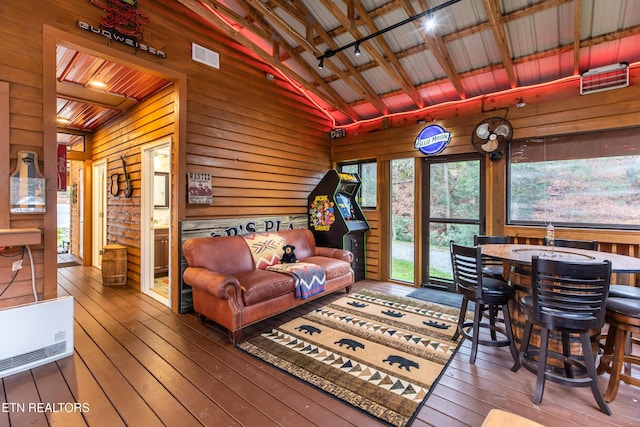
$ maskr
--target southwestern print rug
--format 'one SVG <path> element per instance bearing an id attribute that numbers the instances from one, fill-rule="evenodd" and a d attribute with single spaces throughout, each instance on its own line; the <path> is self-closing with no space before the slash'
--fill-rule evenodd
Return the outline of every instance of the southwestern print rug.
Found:
<path id="1" fill-rule="evenodd" d="M 450 340 L 455 331 L 459 310 L 452 307 L 364 290 L 360 290 L 244 342 L 239 345 L 241 349 L 326 392 L 392 425 L 405 426 L 410 422 L 456 351 L 459 343 Z"/>

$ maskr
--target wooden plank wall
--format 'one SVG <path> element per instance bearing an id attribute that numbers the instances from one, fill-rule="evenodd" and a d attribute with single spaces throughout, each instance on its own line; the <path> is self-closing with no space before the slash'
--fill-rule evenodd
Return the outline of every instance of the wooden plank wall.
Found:
<path id="1" fill-rule="evenodd" d="M 174 1 L 161 0 L 139 4 L 152 21 L 144 27 L 144 38 L 147 45 L 163 48 L 168 58 L 160 59 L 79 29 L 76 20 L 98 23 L 105 12 L 86 1 L 25 0 L 20 2 L 2 2 L 0 6 L 3 22 L 0 32 L 0 80 L 9 82 L 10 102 L 9 117 L 11 162 L 15 163 L 17 150 L 27 148 L 36 151 L 42 161 L 44 152 L 50 148 L 45 141 L 45 130 L 54 119 L 43 115 L 43 111 L 54 111 L 54 93 L 45 93 L 50 75 L 45 75 L 46 57 L 55 57 L 55 53 L 43 51 L 46 28 L 53 28 L 60 40 L 68 33 L 77 47 L 84 47 L 161 74 L 179 76 L 179 85 L 163 91 L 109 124 L 95 133 L 93 160 L 108 159 L 108 174 L 121 171 L 120 153 L 124 155 L 134 180 L 134 193 L 131 199 L 109 196 L 108 240 L 128 246 L 130 285 L 139 286 L 140 220 L 139 197 L 140 161 L 139 144 L 168 135 L 174 135 L 173 199 L 178 207 L 174 212 L 174 234 L 179 220 L 262 215 L 306 215 L 306 197 L 331 166 L 330 121 L 293 87 L 272 69 L 248 54 L 245 49 L 216 30 L 205 27 L 193 20 L 189 11 Z M 46 229 L 43 246 L 34 248 L 38 286 L 55 294 L 55 212 L 42 215 L 11 217 L 11 227 L 36 227 Z M 213 180 L 213 202 L 209 205 L 187 205 L 184 184 L 186 171 L 211 173 Z M 191 60 L 192 41 L 220 53 L 220 69 L 214 69 Z M 7 295 L 6 306 L 29 300 L 30 280 L 23 280 L 22 271 Z M 7 276 L 6 263 L 0 259 L 0 292 Z M 44 272 L 45 251 L 51 253 L 48 269 L 48 274 Z M 55 164 L 49 170 L 48 181 L 54 181 Z M 48 197 L 55 199 L 55 187 L 50 185 Z M 178 250 L 175 242 L 170 250 L 176 260 Z M 266 79 L 267 72 L 275 75 L 275 80 Z M 9 211 L 2 201 L 0 212 Z M 55 210 L 55 200 L 47 208 Z"/>
<path id="2" fill-rule="evenodd" d="M 378 195 L 382 192 L 388 179 L 385 175 L 390 159 L 425 157 L 412 147 L 416 137 L 425 124 L 416 124 L 417 119 L 436 122 L 452 133 L 451 143 L 440 155 L 445 156 L 474 152 L 471 142 L 471 132 L 482 119 L 494 116 L 507 117 L 514 127 L 514 138 L 520 138 L 566 134 L 632 126 L 640 126 L 640 68 L 636 67 L 630 71 L 630 87 L 583 96 L 579 96 L 579 80 L 575 78 L 566 79 L 555 85 L 529 88 L 497 95 L 475 98 L 454 105 L 433 107 L 412 116 L 397 116 L 383 121 L 348 127 L 346 137 L 334 141 L 333 152 L 335 162 L 355 160 L 376 159 L 378 163 Z M 509 234 L 522 239 L 539 239 L 545 234 L 541 227 L 515 227 L 506 225 L 506 161 L 502 160 L 496 163 L 487 161 L 487 221 L 489 234 Z M 389 206 L 386 197 L 381 197 L 377 210 L 365 212 L 372 225 L 367 248 L 368 277 L 384 280 L 388 278 L 382 267 L 388 264 L 385 231 L 376 228 L 389 222 Z M 609 230 L 557 230 L 564 238 L 598 240 L 602 250 L 640 257 L 640 233 Z M 515 102 L 521 96 L 528 104 L 523 108 L 515 108 Z M 417 178 L 415 195 L 422 195 L 421 180 Z M 420 206 L 416 206 L 415 218 L 422 218 Z M 635 280 L 621 278 L 621 283 Z M 420 235 L 420 228 L 418 223 L 415 231 Z"/>
<path id="3" fill-rule="evenodd" d="M 171 85 L 152 96 L 95 132 L 93 140 L 93 161 L 106 159 L 107 163 L 107 176 L 109 177 L 116 173 L 120 174 L 119 194 L 115 196 L 107 191 L 107 244 L 119 244 L 127 247 L 128 272 L 128 284 L 140 288 L 141 201 L 141 147 L 146 144 L 175 135 L 175 87 Z M 127 171 L 130 175 L 133 187 L 133 195 L 128 199 L 124 194 L 124 172 L 121 157 L 125 160 Z"/>

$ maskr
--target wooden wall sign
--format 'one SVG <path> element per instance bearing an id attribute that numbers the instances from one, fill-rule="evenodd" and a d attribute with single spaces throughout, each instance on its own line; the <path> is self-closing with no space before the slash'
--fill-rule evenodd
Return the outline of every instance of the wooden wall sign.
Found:
<path id="1" fill-rule="evenodd" d="M 11 175 L 10 182 L 10 187 L 11 213 L 42 213 L 46 212 L 45 196 L 45 179 L 39 170 L 37 154 L 29 151 L 20 151 L 16 154 L 18 158 L 15 170 Z"/>

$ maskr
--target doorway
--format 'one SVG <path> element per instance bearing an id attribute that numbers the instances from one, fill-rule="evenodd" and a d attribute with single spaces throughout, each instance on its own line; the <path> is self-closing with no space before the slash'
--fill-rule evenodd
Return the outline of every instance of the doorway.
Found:
<path id="1" fill-rule="evenodd" d="M 102 248 L 107 244 L 107 217 L 106 213 L 107 201 L 107 165 L 106 160 L 93 162 L 92 169 L 92 196 L 93 200 L 92 209 L 92 240 L 93 244 L 92 257 L 92 266 L 101 268 L 102 262 Z"/>
<path id="2" fill-rule="evenodd" d="M 474 155 L 457 157 L 427 158 L 424 162 L 424 189 L 425 193 L 423 209 L 422 268 L 422 286 L 442 289 L 455 292 L 452 273 L 449 245 L 452 240 L 461 245 L 473 246 L 473 236 L 484 232 L 485 204 L 485 188 L 484 157 Z"/>
<path id="3" fill-rule="evenodd" d="M 171 138 L 164 139 L 142 146 L 142 194 L 141 207 L 142 211 L 141 280 L 141 290 L 155 299 L 171 307 L 171 225 L 172 221 L 171 212 Z"/>

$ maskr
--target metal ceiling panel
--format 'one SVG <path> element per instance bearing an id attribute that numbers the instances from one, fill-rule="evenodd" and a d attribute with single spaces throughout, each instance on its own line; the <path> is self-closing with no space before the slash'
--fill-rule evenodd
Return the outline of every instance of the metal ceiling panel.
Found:
<path id="1" fill-rule="evenodd" d="M 277 39 L 294 49 L 294 55 L 277 64 L 270 63 L 269 68 L 289 67 L 281 72 L 292 76 L 297 86 L 323 101 L 338 126 L 382 116 L 388 111 L 403 111 L 522 86 L 552 81 L 587 69 L 619 62 L 640 62 L 640 0 L 581 0 L 578 12 L 575 0 L 496 0 L 498 11 L 493 8 L 494 0 L 272 0 L 212 0 L 226 6 L 217 9 L 229 22 L 241 17 L 243 29 L 234 40 L 250 49 L 256 47 L 271 55 Z M 159 81 L 99 60 L 61 49 L 58 52 L 59 80 L 85 86 L 94 74 L 103 73 L 110 81 L 108 89 L 138 101 L 169 82 Z M 408 17 L 423 12 L 425 7 L 442 8 L 433 14 L 437 19 L 436 36 L 427 38 L 417 25 L 421 19 L 405 23 Z M 362 41 L 361 55 L 356 56 L 352 45 L 339 55 L 329 49 L 324 69 L 318 70 L 318 58 L 330 48 L 339 50 L 362 37 L 379 32 L 376 37 Z M 211 13 L 203 9 L 193 7 L 193 0 L 176 0 L 176 13 Z M 574 19 L 580 17 L 580 43 L 574 41 Z M 375 28 L 370 28 L 366 19 L 372 19 Z M 204 15 L 202 22 L 216 22 Z M 576 45 L 580 51 L 574 56 Z M 359 33 L 351 34 L 354 27 Z M 404 23 L 394 29 L 389 27 Z"/>
<path id="2" fill-rule="evenodd" d="M 60 125 L 70 128 L 91 131 L 95 130 L 128 108 L 171 84 L 168 80 L 87 54 L 59 44 L 57 48 L 57 66 L 56 73 L 58 84 L 58 118 L 70 121 Z M 100 88 L 92 87 L 91 82 L 96 80 L 103 82 L 105 86 Z"/>

